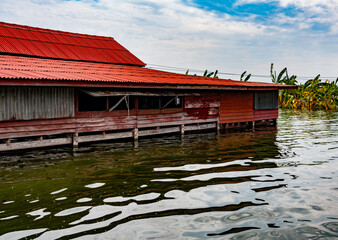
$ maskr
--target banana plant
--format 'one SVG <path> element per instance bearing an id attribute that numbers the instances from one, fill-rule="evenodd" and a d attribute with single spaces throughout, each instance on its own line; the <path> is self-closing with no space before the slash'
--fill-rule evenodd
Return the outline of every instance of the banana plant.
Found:
<path id="1" fill-rule="evenodd" d="M 240 81 L 245 81 L 245 82 L 249 80 L 251 76 L 251 74 L 248 74 L 244 79 L 245 74 L 246 76 L 246 71 L 245 71 L 241 74 L 240 79 Z"/>
<path id="2" fill-rule="evenodd" d="M 208 72 L 208 70 L 205 70 L 204 74 L 202 75 L 205 77 L 219 78 L 218 77 L 218 70 L 217 70 L 214 72 Z"/>
<path id="3" fill-rule="evenodd" d="M 218 70 L 217 70 L 214 72 L 210 72 L 207 70 L 206 69 L 203 75 L 205 77 L 219 78 L 218 77 Z M 189 69 L 188 69 L 185 74 L 188 75 L 189 75 Z M 197 76 L 195 73 L 194 76 Z"/>

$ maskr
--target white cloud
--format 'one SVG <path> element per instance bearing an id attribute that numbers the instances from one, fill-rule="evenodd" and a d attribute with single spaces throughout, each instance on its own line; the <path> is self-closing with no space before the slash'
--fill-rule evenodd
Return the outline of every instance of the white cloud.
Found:
<path id="1" fill-rule="evenodd" d="M 332 25 L 330 38 L 320 34 L 313 39 L 313 34 L 301 31 L 310 28 L 313 21 L 330 22 L 333 15 L 326 19 L 321 16 L 311 19 L 304 13 L 291 18 L 284 15 L 277 15 L 269 24 L 254 22 L 251 16 L 239 19 L 224 13 L 218 13 L 198 8 L 191 4 L 187 6 L 180 0 L 126 0 L 122 1 L 102 0 L 69 1 L 55 0 L 0 0 L 0 21 L 11 22 L 15 23 L 82 33 L 111 36 L 145 62 L 149 63 L 187 68 L 205 69 L 239 73 L 246 71 L 256 74 L 268 74 L 270 63 L 275 62 L 276 66 L 287 66 L 296 72 L 289 72 L 300 75 L 314 75 L 320 72 L 324 75 L 337 75 L 336 53 L 338 48 L 337 42 L 333 33 L 338 31 L 338 25 Z M 296 0 L 298 7 L 306 1 Z M 280 0 L 281 4 L 292 4 L 285 0 Z M 288 27 L 282 24 L 289 24 L 294 26 Z M 330 6 L 335 2 L 319 0 L 323 2 L 332 2 Z M 255 3 L 260 0 L 250 0 Z M 319 6 L 313 3 L 313 7 Z"/>
<path id="2" fill-rule="evenodd" d="M 309 28 L 315 23 L 325 23 L 331 25 L 329 34 L 338 34 L 337 28 L 338 28 L 338 0 L 277 0 L 238 0 L 235 5 L 243 5 L 251 3 L 274 3 L 278 2 L 282 8 L 293 7 L 299 10 L 298 14 L 294 17 L 289 17 L 285 15 L 279 15 L 275 18 L 275 22 L 283 22 L 296 23 L 295 27 L 299 27 L 300 30 Z"/>

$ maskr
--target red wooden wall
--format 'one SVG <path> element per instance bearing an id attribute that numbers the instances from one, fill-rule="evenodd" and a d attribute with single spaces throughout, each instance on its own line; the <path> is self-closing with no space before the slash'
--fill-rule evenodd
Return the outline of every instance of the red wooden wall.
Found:
<path id="1" fill-rule="evenodd" d="M 199 96 L 186 96 L 183 102 L 182 108 L 142 110 L 121 111 L 103 112 L 76 112 L 74 118 L 68 118 L 37 120 L 5 121 L 0 121 L 0 139 L 41 136 L 46 135 L 52 135 L 70 133 L 82 133 L 130 129 L 139 128 L 137 129 L 176 126 L 219 122 L 219 124 L 257 121 L 267 119 L 276 119 L 278 116 L 278 109 L 268 110 L 254 110 L 254 92 L 246 91 L 228 91 L 220 93 L 203 93 Z"/>
<path id="2" fill-rule="evenodd" d="M 185 110 L 185 117 L 184 115 L 185 124 L 190 124 L 208 122 L 217 122 L 219 119 L 219 114 L 220 102 L 218 97 L 211 94 L 206 94 L 196 97 L 188 96 L 190 97 L 185 97 L 185 102 L 184 106 Z"/>
<path id="3" fill-rule="evenodd" d="M 75 132 L 76 127 L 74 118 L 63 118 L 61 119 L 52 119 L 36 120 L 16 121 L 0 122 L 0 139 L 27 137 L 35 136 L 50 135 L 69 133 Z"/>

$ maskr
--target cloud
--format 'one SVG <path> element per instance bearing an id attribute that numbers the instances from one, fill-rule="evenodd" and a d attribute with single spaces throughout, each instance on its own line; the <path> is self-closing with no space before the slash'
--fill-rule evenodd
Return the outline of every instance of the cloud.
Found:
<path id="1" fill-rule="evenodd" d="M 276 15 L 276 19 L 272 17 L 272 24 L 284 23 L 294 24 L 294 28 L 301 30 L 311 29 L 314 25 L 318 26 L 318 24 L 324 24 L 324 26 L 329 26 L 327 33 L 330 34 L 338 34 L 338 0 L 272 0 L 238 0 L 235 5 L 240 6 L 248 4 L 273 4 L 278 3 L 280 7 L 286 10 L 282 13 Z M 292 11 L 297 14 L 291 17 L 287 15 L 288 11 L 292 9 L 297 11 Z"/>
<path id="2" fill-rule="evenodd" d="M 298 0 L 292 1 L 282 0 L 278 1 L 282 7 L 292 6 L 303 9 L 291 16 L 282 11 L 278 14 L 267 16 L 264 21 L 258 21 L 252 13 L 241 17 L 214 10 L 209 11 L 196 5 L 192 0 L 187 1 L 179 0 L 126 0 L 122 1 L 112 0 L 84 0 L 80 1 L 72 0 L 0 0 L 0 21 L 3 21 L 34 26 L 82 33 L 111 36 L 145 62 L 163 65 L 212 70 L 219 69 L 220 71 L 240 73 L 245 70 L 255 74 L 268 74 L 270 63 L 274 61 L 276 66 L 289 67 L 298 72 L 289 72 L 293 74 L 314 75 L 320 72 L 326 75 L 336 75 L 337 66 L 335 53 L 338 49 L 336 35 L 338 31 L 337 19 L 334 23 L 336 6 L 335 1 L 318 0 L 324 4 L 316 4 L 312 1 L 304 1 Z M 311 31 L 315 24 L 328 24 L 328 31 Z M 260 3 L 260 0 L 239 0 L 236 4 Z M 318 8 L 324 8 L 329 14 L 318 13 Z M 312 2 L 307 6 L 302 6 L 307 2 Z"/>

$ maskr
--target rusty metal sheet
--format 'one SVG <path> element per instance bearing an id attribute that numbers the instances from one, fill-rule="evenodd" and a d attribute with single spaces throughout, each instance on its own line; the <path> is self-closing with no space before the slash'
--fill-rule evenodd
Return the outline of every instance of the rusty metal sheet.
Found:
<path id="1" fill-rule="evenodd" d="M 0 87 L 0 121 L 19 120 L 46 119 L 55 118 L 74 117 L 74 88 L 41 87 Z"/>

